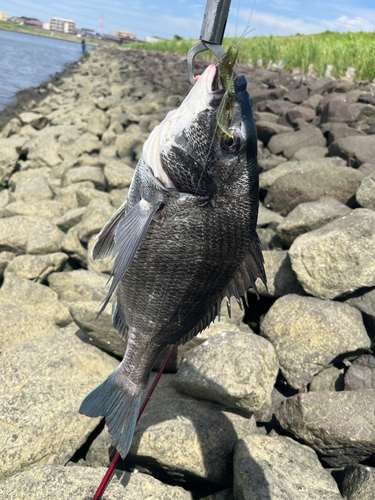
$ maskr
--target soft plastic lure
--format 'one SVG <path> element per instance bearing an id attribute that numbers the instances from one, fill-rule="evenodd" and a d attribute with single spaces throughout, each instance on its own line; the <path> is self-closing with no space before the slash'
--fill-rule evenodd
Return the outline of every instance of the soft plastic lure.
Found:
<path id="1" fill-rule="evenodd" d="M 224 90 L 225 91 L 216 115 L 217 124 L 224 133 L 233 139 L 233 133 L 229 130 L 228 125 L 233 111 L 235 100 L 234 77 L 234 66 L 238 60 L 238 50 L 237 46 L 231 46 L 225 54 L 219 61 L 219 66 L 221 82 Z"/>

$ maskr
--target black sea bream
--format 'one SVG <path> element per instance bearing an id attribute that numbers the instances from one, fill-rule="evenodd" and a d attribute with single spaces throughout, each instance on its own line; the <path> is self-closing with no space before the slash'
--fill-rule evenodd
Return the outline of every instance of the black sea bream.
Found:
<path id="1" fill-rule="evenodd" d="M 223 92 L 218 89 L 218 67 L 210 64 L 179 108 L 169 113 L 163 122 L 154 129 L 144 146 L 126 201 L 102 230 L 93 249 L 93 259 L 101 259 L 111 254 L 115 257 L 112 284 L 103 309 L 117 286 L 113 310 L 113 323 L 119 335 L 128 340 L 125 356 L 117 369 L 83 401 L 79 412 L 91 417 L 104 416 L 112 439 L 123 458 L 128 453 L 140 407 L 152 367 L 160 352 L 168 345 L 182 344 L 207 327 L 219 313 L 222 298 L 234 296 L 238 301 L 259 277 L 265 282 L 263 261 L 256 229 L 258 206 L 257 138 L 245 75 L 235 77 L 235 103 L 230 125 L 233 138 L 227 136 L 217 127 L 216 114 Z"/>

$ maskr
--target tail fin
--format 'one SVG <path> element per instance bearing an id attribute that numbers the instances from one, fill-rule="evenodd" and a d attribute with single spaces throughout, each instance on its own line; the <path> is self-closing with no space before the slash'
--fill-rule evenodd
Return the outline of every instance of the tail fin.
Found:
<path id="1" fill-rule="evenodd" d="M 116 384 L 115 379 L 116 370 L 84 399 L 79 410 L 80 413 L 90 417 L 104 416 L 108 427 L 109 433 L 117 449 L 123 459 L 127 454 L 131 444 L 140 407 L 145 395 L 145 391 L 141 389 L 134 391 L 135 386 L 131 383 L 133 390 L 122 387 Z"/>

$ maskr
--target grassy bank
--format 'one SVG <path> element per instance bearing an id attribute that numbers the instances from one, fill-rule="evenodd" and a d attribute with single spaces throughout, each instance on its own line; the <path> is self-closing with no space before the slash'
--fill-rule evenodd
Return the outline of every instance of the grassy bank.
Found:
<path id="1" fill-rule="evenodd" d="M 264 36 L 247 38 L 242 40 L 240 46 L 240 62 L 245 64 L 252 58 L 255 64 L 258 59 L 263 59 L 263 66 L 267 66 L 269 59 L 276 63 L 283 59 L 285 71 L 290 71 L 295 67 L 302 67 L 303 71 L 307 71 L 309 64 L 314 64 L 314 70 L 318 75 L 323 75 L 328 64 L 334 65 L 333 77 L 345 76 L 346 69 L 350 66 L 356 68 L 355 79 L 372 81 L 375 77 L 375 37 L 373 33 L 362 32 L 350 33 L 338 33 L 326 31 L 328 32 L 315 35 L 298 35 L 285 37 L 275 36 Z M 132 44 L 132 48 L 173 52 L 185 54 L 197 40 L 171 40 L 154 43 L 140 43 Z M 237 39 L 227 38 L 223 42 L 224 49 L 236 43 Z"/>

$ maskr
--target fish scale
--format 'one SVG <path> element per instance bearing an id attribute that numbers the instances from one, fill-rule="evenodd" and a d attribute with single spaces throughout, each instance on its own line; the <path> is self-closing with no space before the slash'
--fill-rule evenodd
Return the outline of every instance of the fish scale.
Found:
<path id="1" fill-rule="evenodd" d="M 111 295 L 116 291 L 113 309 L 114 326 L 120 335 L 128 340 L 125 356 L 117 369 L 83 401 L 79 412 L 91 417 L 104 416 L 111 436 L 122 457 L 126 456 L 130 446 L 139 410 L 153 364 L 165 346 L 182 344 L 207 327 L 219 313 L 222 299 L 233 296 L 239 301 L 259 276 L 266 283 L 259 240 L 255 231 L 258 207 L 258 170 L 256 158 L 257 146 L 255 127 L 245 77 L 240 75 L 234 79 L 236 95 L 231 122 L 233 129 L 233 141 L 223 141 L 223 133 L 217 129 L 216 116 L 217 108 L 211 106 L 217 71 L 216 65 L 211 65 L 206 70 L 178 110 L 168 114 L 166 118 L 151 134 L 145 144 L 130 187 L 128 198 L 101 231 L 92 252 L 94 259 L 103 258 L 112 253 L 115 258 L 110 289 L 102 309 L 106 306 Z"/>

